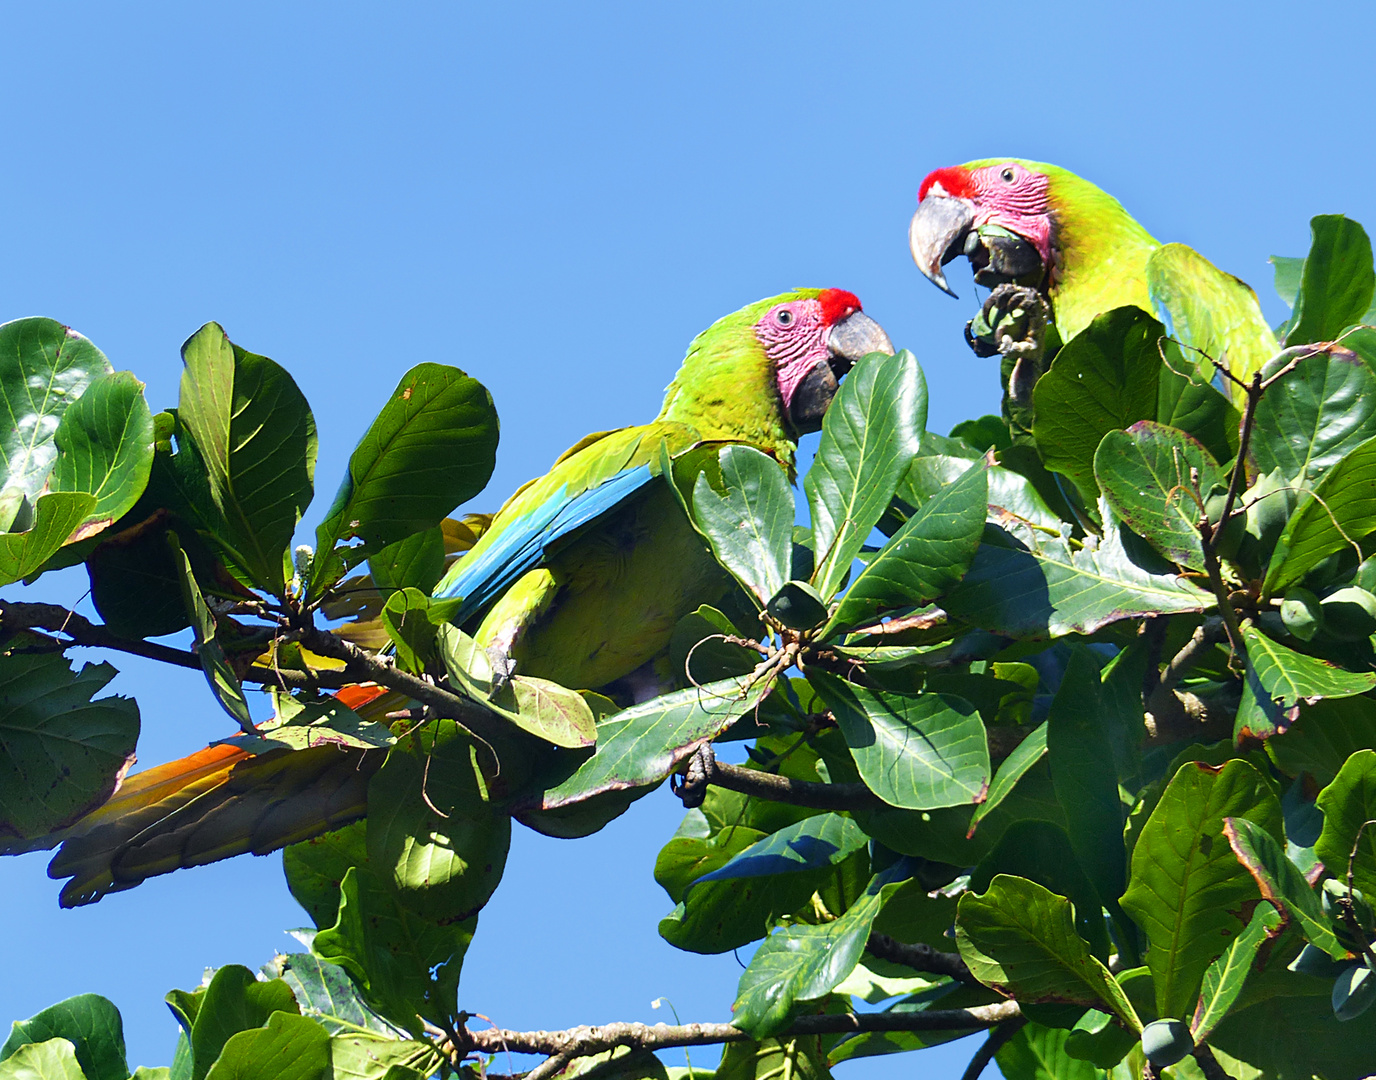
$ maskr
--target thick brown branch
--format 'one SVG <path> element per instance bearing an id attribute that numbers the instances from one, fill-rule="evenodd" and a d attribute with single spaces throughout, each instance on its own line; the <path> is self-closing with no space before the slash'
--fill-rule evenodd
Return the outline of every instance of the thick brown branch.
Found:
<path id="1" fill-rule="evenodd" d="M 981 985 L 959 954 L 943 952 L 922 943 L 908 944 L 881 933 L 871 933 L 866 948 L 874 957 L 903 965 L 921 972 L 947 976 L 970 985 Z"/>
<path id="2" fill-rule="evenodd" d="M 749 1040 L 750 1035 L 731 1024 L 648 1025 L 637 1023 L 616 1023 L 595 1027 L 584 1026 L 567 1030 L 521 1032 L 496 1029 L 466 1032 L 466 1050 L 487 1053 L 513 1052 L 578 1057 L 599 1053 L 620 1046 L 652 1050 Z M 1014 1019 L 1021 1015 L 1015 1000 L 960 1010 L 930 1010 L 921 1012 L 810 1015 L 797 1018 L 779 1037 L 878 1031 L 978 1030 Z"/>
<path id="3" fill-rule="evenodd" d="M 706 782 L 745 794 L 769 800 L 821 810 L 846 811 L 884 808 L 888 806 L 861 783 L 824 783 L 796 780 L 774 774 L 719 762 L 715 762 Z"/>

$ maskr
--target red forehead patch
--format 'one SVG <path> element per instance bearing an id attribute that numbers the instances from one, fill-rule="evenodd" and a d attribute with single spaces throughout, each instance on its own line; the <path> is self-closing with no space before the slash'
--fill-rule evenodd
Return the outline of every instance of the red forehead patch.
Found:
<path id="1" fill-rule="evenodd" d="M 828 326 L 856 311 L 862 310 L 859 299 L 852 293 L 837 289 L 826 289 L 820 293 L 818 300 L 821 305 L 824 325 Z"/>
<path id="2" fill-rule="evenodd" d="M 939 185 L 948 196 L 973 198 L 977 193 L 969 170 L 959 166 L 936 169 L 921 182 L 918 194 L 918 201 L 921 202 L 927 195 L 933 186 Z"/>

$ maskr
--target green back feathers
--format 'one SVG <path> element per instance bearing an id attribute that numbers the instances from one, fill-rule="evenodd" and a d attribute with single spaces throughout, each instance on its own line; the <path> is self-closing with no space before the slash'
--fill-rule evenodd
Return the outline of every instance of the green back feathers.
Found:
<path id="1" fill-rule="evenodd" d="M 796 444 L 787 426 L 773 366 L 754 334 L 754 326 L 773 306 L 787 301 L 818 298 L 822 289 L 799 289 L 754 303 L 716 321 L 694 339 L 674 380 L 669 384 L 658 421 L 678 422 L 695 428 L 705 440 L 730 440 L 750 443 L 774 455 L 782 463 L 791 468 Z"/>

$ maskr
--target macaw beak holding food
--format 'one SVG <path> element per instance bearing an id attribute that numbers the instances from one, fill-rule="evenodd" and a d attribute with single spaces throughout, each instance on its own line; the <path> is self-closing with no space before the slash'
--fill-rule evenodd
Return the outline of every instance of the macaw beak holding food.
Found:
<path id="1" fill-rule="evenodd" d="M 788 413 L 790 424 L 799 435 L 821 430 L 823 416 L 839 388 L 839 381 L 860 358 L 876 352 L 892 355 L 894 350 L 889 337 L 879 324 L 861 311 L 856 310 L 833 324 L 827 332 L 827 359 L 816 364 L 798 386 L 789 403 Z"/>

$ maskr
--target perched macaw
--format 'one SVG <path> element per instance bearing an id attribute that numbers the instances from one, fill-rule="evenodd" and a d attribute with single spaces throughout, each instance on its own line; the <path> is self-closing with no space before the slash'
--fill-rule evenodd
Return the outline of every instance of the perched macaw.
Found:
<path id="1" fill-rule="evenodd" d="M 479 639 L 506 667 L 578 688 L 611 688 L 633 695 L 648 688 L 636 675 L 665 648 L 676 621 L 730 587 L 658 473 L 662 445 L 673 455 L 699 442 L 745 442 L 771 454 L 792 473 L 797 437 L 817 429 L 842 377 L 854 362 L 871 351 L 893 352 L 888 338 L 851 293 L 834 289 L 801 289 L 754 303 L 718 321 L 694 339 L 653 423 L 589 435 L 559 458 L 549 473 L 519 489 L 435 590 L 436 597 L 463 597 L 454 623 L 480 619 Z M 60 895 L 64 906 L 88 903 L 156 875 L 249 852 L 262 855 L 365 816 L 368 780 L 385 759 L 386 750 L 325 746 L 259 755 L 219 746 L 129 777 L 111 799 L 76 825 L 10 850 L 32 850 L 64 842 L 48 873 L 72 878 Z M 400 704 L 375 687 L 351 687 L 339 693 L 350 707 L 375 718 Z"/>
<path id="2" fill-rule="evenodd" d="M 968 254 L 986 283 L 1012 278 L 1040 289 L 1049 298 L 1059 336 L 1066 342 L 1104 311 L 1131 304 L 1161 317 L 1179 340 L 1225 362 L 1244 382 L 1279 349 L 1251 288 L 1183 244 L 1159 244 L 1113 197 L 1091 183 L 1057 166 L 1011 158 L 995 158 L 934 170 L 921 183 L 908 238 L 913 257 L 924 275 L 951 295 L 941 267 L 961 254 Z M 1000 238 L 1010 233 L 1024 242 L 1024 251 L 999 250 Z"/>

